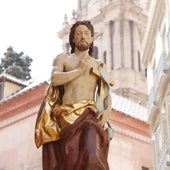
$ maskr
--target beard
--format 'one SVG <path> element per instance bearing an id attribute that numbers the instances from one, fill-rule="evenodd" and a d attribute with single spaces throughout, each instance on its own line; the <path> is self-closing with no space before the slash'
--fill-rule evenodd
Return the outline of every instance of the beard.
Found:
<path id="1" fill-rule="evenodd" d="M 81 41 L 77 44 L 74 45 L 78 48 L 77 49 L 81 51 L 85 51 L 89 49 L 91 45 L 91 43 L 87 43 L 86 41 Z"/>

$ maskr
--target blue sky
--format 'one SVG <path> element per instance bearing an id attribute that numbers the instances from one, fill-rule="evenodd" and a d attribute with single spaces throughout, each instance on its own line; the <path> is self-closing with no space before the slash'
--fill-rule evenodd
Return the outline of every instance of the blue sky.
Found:
<path id="1" fill-rule="evenodd" d="M 52 61 L 55 56 L 62 51 L 61 46 L 61 42 L 57 36 L 57 32 L 62 28 L 62 24 L 64 20 L 64 15 L 67 14 L 69 19 L 71 18 L 72 10 L 77 8 L 77 0 L 64 0 L 60 1 L 56 0 L 1 0 L 0 3 L 0 58 L 3 57 L 3 54 L 9 46 L 12 46 L 15 51 L 19 52 L 23 51 L 26 55 L 30 56 L 34 60 L 31 67 L 32 71 L 32 77 L 36 78 L 40 76 L 48 77 L 51 72 Z"/>

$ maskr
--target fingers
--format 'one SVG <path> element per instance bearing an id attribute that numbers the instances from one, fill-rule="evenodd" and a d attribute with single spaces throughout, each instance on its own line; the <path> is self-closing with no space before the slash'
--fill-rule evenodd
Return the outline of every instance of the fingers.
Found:
<path id="1" fill-rule="evenodd" d="M 103 114 L 99 113 L 97 115 L 97 119 L 100 120 L 102 115 Z"/>
<path id="2" fill-rule="evenodd" d="M 86 62 L 81 60 L 79 66 L 83 72 L 84 71 L 86 70 L 88 66 Z"/>
<path id="3" fill-rule="evenodd" d="M 97 116 L 98 124 L 103 127 L 104 127 L 104 126 L 109 119 L 108 114 L 101 112 L 102 113 L 98 113 Z"/>
<path id="4" fill-rule="evenodd" d="M 102 127 L 104 127 L 105 123 L 101 121 L 99 121 L 98 124 Z"/>
<path id="5" fill-rule="evenodd" d="M 105 124 L 106 123 L 102 113 L 99 113 L 97 116 L 98 123 L 102 128 Z"/>

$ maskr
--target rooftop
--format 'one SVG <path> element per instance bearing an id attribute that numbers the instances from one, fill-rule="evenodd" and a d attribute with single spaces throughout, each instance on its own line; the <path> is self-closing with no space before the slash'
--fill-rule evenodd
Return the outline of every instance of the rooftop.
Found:
<path id="1" fill-rule="evenodd" d="M 4 80 L 3 79 L 7 80 L 11 82 L 13 82 L 20 85 L 25 86 L 29 85 L 28 84 L 28 82 L 26 81 L 24 81 L 15 77 L 10 75 L 6 73 L 2 73 L 1 75 L 0 73 L 0 80 Z"/>
<path id="2" fill-rule="evenodd" d="M 112 109 L 113 109 L 120 112 L 130 116 L 136 119 L 138 119 L 142 121 L 147 122 L 148 120 L 148 116 L 147 107 L 145 107 L 136 102 L 132 101 L 129 99 L 118 95 L 113 93 L 111 93 L 112 99 Z"/>
<path id="3" fill-rule="evenodd" d="M 147 108 L 143 106 L 136 102 L 132 101 L 129 99 L 118 95 L 114 93 L 111 93 L 112 101 L 112 109 L 113 109 L 126 115 L 130 116 L 134 118 L 145 122 L 148 121 L 148 117 Z M 1 104 L 8 101 L 9 100 L 11 100 L 20 95 L 24 94 L 24 93 L 29 91 L 33 89 L 38 87 L 39 86 L 44 83 L 49 83 L 48 81 L 40 79 L 37 79 L 32 82 L 28 83 L 30 84 L 26 83 L 25 84 L 25 85 L 28 84 L 27 86 L 16 93 L 0 101 L 0 105 Z M 3 76 L 4 76 L 12 81 L 12 80 L 16 82 L 17 80 L 19 84 L 24 82 L 21 82 L 15 78 L 12 77 L 8 75 L 1 75 L 0 78 Z"/>

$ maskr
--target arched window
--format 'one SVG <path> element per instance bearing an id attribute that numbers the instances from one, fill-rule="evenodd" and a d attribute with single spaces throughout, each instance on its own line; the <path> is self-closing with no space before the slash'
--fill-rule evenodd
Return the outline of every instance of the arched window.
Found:
<path id="1" fill-rule="evenodd" d="M 93 57 L 96 59 L 98 59 L 98 48 L 99 47 L 95 46 L 93 48 Z"/>
<path id="2" fill-rule="evenodd" d="M 147 68 L 145 68 L 145 77 L 147 77 Z"/>
<path id="3" fill-rule="evenodd" d="M 114 28 L 115 30 L 115 25 L 114 21 L 110 20 L 112 21 L 109 21 L 109 31 L 110 43 L 111 57 L 111 69 L 114 69 L 114 30 L 115 32 Z"/>
<path id="4" fill-rule="evenodd" d="M 66 53 L 69 53 L 70 51 L 70 47 L 69 43 L 66 43 L 65 47 L 66 49 Z"/>
<path id="5" fill-rule="evenodd" d="M 107 53 L 108 52 L 104 51 L 103 56 L 103 61 L 106 65 L 107 63 Z"/>
<path id="6" fill-rule="evenodd" d="M 140 54 L 138 50 L 138 69 L 140 73 L 141 71 L 141 60 L 140 62 L 141 58 L 140 60 Z"/>
<path id="7" fill-rule="evenodd" d="M 3 95 L 4 91 L 3 83 L 1 81 L 0 84 L 0 100 L 3 99 Z"/>
<path id="8" fill-rule="evenodd" d="M 134 57 L 133 53 L 134 49 L 133 50 L 134 46 L 134 42 L 133 38 L 134 40 L 133 34 L 134 36 L 134 23 L 131 19 L 129 22 L 130 26 L 130 31 L 131 45 L 131 61 L 132 69 L 134 69 Z"/>

